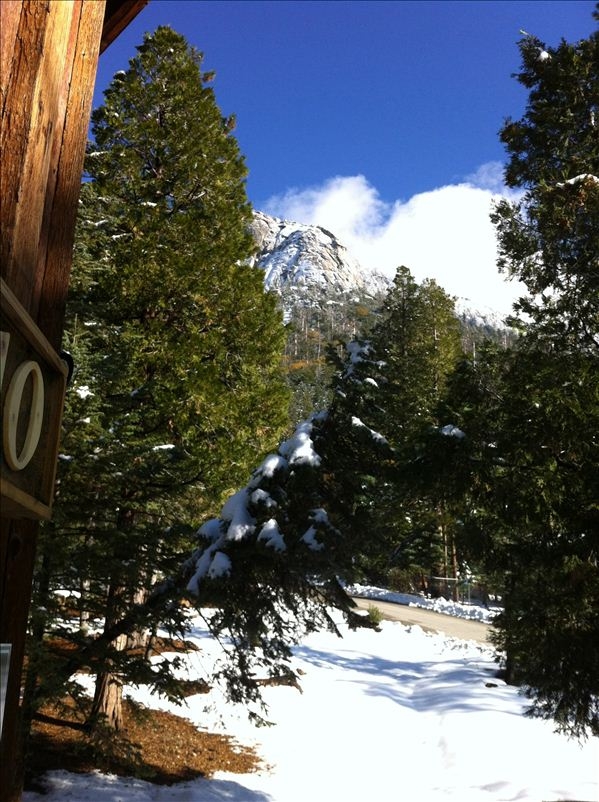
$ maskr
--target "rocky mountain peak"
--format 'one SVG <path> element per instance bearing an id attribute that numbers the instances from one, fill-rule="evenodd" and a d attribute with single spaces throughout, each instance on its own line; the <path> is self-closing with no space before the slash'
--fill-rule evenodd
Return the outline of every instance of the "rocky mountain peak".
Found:
<path id="1" fill-rule="evenodd" d="M 383 276 L 378 276 L 364 269 L 334 234 L 319 226 L 302 224 L 273 217 L 255 210 L 250 228 L 258 249 L 252 263 L 265 271 L 265 286 L 269 289 L 281 291 L 290 285 L 319 286 L 325 291 L 338 292 L 349 292 L 353 290 L 370 290 L 379 288 L 389 281 Z"/>

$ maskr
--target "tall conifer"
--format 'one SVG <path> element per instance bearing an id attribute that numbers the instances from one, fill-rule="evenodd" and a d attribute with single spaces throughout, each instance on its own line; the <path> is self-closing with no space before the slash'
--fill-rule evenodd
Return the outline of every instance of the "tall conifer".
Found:
<path id="1" fill-rule="evenodd" d="M 143 602 L 151 586 L 174 570 L 192 526 L 243 481 L 256 459 L 278 441 L 287 424 L 288 395 L 280 369 L 285 333 L 274 299 L 265 293 L 261 271 L 246 265 L 253 245 L 247 229 L 251 213 L 245 190 L 246 168 L 232 133 L 234 120 L 222 117 L 209 84 L 213 76 L 201 71 L 202 56 L 168 26 L 146 36 L 126 72 L 117 72 L 92 120 L 93 141 L 87 156 L 88 181 L 82 189 L 77 249 L 65 336 L 77 365 L 66 413 L 55 520 L 47 529 L 40 553 L 52 578 L 45 591 L 57 585 L 79 592 L 82 616 L 103 619 L 107 633 L 134 610 L 139 612 L 136 629 L 151 629 L 161 617 L 179 621 L 177 607 L 145 609 Z M 120 726 L 119 691 L 124 679 L 138 677 L 162 686 L 168 682 L 168 666 L 153 671 L 127 652 L 122 635 L 93 659 L 98 679 L 91 720 Z M 53 543 L 68 539 L 67 563 L 53 561 Z M 89 634 L 83 628 L 70 638 L 82 648 L 89 645 Z"/>
<path id="2" fill-rule="evenodd" d="M 328 423 L 330 447 L 339 454 L 339 465 L 330 475 L 331 503 L 340 530 L 355 533 L 356 565 L 370 581 L 385 581 L 392 565 L 425 573 L 442 570 L 443 560 L 439 546 L 440 511 L 413 496 L 405 476 L 404 466 L 411 456 L 422 431 L 437 425 L 436 406 L 444 388 L 446 379 L 461 353 L 460 330 L 452 299 L 433 281 L 416 282 L 407 267 L 400 267 L 381 310 L 380 317 L 367 342 L 351 345 L 349 366 L 342 368 Z"/>
<path id="3" fill-rule="evenodd" d="M 508 120 L 500 133 L 510 155 L 505 177 L 509 186 L 523 190 L 523 198 L 515 203 L 501 201 L 493 216 L 499 238 L 499 266 L 523 281 L 528 292 L 516 305 L 516 317 L 522 333 L 514 346 L 502 352 L 479 353 L 476 363 L 464 367 L 452 380 L 446 406 L 465 435 L 440 469 L 460 500 L 463 525 L 469 536 L 469 550 L 495 578 L 502 576 L 505 608 L 495 624 L 507 678 L 520 684 L 531 700 L 531 714 L 553 719 L 559 728 L 577 736 L 599 733 L 599 507 L 599 139 L 599 35 L 595 33 L 574 45 L 563 41 L 553 49 L 528 34 L 520 43 L 522 66 L 518 79 L 529 91 L 528 106 L 521 121 Z"/>
<path id="4" fill-rule="evenodd" d="M 586 39 L 549 48 L 534 36 L 526 36 L 520 43 L 522 66 L 518 79 L 529 91 L 528 105 L 521 121 L 508 120 L 500 133 L 510 158 L 506 171 L 507 184 L 524 190 L 523 200 L 518 204 L 501 203 L 494 216 L 500 244 L 500 265 L 524 282 L 529 293 L 516 308 L 530 317 L 527 332 L 504 369 L 500 439 L 505 464 L 511 467 L 496 472 L 496 512 L 501 523 L 511 525 L 511 565 L 506 611 L 500 622 L 499 642 L 508 652 L 510 674 L 526 688 L 536 714 L 554 719 L 559 727 L 576 735 L 599 732 L 599 518 L 597 502 L 599 490 L 599 122 L 599 34 L 596 30 Z"/>

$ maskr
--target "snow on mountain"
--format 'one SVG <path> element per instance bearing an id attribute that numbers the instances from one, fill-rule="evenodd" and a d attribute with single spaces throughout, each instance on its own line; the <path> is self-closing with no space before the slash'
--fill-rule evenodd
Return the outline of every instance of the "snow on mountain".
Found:
<path id="1" fill-rule="evenodd" d="M 505 321 L 505 316 L 490 307 L 473 307 L 470 299 L 464 298 L 457 298 L 455 306 L 457 317 L 464 323 L 471 326 L 476 326 L 480 328 L 500 331 L 507 328 Z"/>
<path id="2" fill-rule="evenodd" d="M 356 291 L 378 296 L 384 295 L 391 285 L 391 280 L 385 274 L 363 267 L 333 233 L 319 226 L 302 224 L 274 217 L 259 211 L 254 211 L 250 230 L 258 248 L 251 264 L 263 269 L 265 287 L 279 293 L 286 289 L 316 287 L 327 293 L 349 293 Z M 469 298 L 456 298 L 456 313 L 465 324 L 491 330 L 500 331 L 506 328 L 502 315 L 490 308 L 474 308 Z"/>
<path id="3" fill-rule="evenodd" d="M 266 288 L 278 291 L 289 285 L 315 285 L 332 292 L 350 292 L 354 290 L 374 291 L 386 288 L 390 281 L 381 274 L 377 274 L 363 268 L 334 234 L 319 226 L 302 224 L 273 217 L 256 210 L 250 228 L 258 248 L 253 264 L 264 270 Z"/>

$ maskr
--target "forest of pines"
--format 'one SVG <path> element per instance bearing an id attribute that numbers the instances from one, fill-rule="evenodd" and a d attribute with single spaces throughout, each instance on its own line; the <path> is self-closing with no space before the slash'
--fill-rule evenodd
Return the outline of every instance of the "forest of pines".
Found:
<path id="1" fill-rule="evenodd" d="M 233 134 L 235 120 L 221 116 L 201 55 L 169 27 L 147 34 L 127 70 L 116 74 L 93 118 L 81 202 L 65 340 L 76 367 L 65 410 L 54 520 L 43 527 L 36 568 L 24 710 L 29 722 L 43 705 L 71 694 L 85 709 L 90 732 L 119 730 L 123 684 L 148 683 L 174 700 L 182 697 L 171 660 L 149 663 L 147 655 L 158 626 L 184 638 L 189 605 L 205 610 L 210 631 L 232 644 L 222 674 L 234 702 L 260 699 L 256 666 L 275 676 L 287 672 L 291 646 L 307 631 L 334 626 L 329 607 L 341 608 L 352 626 L 372 624 L 355 613 L 344 587 L 360 579 L 410 591 L 427 590 L 433 577 L 471 578 L 504 598 L 494 635 L 506 678 L 524 687 L 534 712 L 576 736 L 599 732 L 599 35 L 551 49 L 529 34 L 522 39 L 519 81 L 530 94 L 522 120 L 506 120 L 500 135 L 507 152 L 506 184 L 521 191 L 518 202 L 500 201 L 492 212 L 499 244 L 499 268 L 527 287 L 509 322 L 517 337 L 466 344 L 451 298 L 433 280 L 420 283 L 401 265 L 386 297 L 359 304 L 326 334 L 309 324 L 298 352 L 299 314 L 284 325 L 280 299 L 265 290 L 260 270 L 249 266 L 253 245 L 248 229 L 251 212 L 245 189 L 246 168 Z M 95 697 L 87 704 L 72 674 L 85 667 L 95 678 Z"/>

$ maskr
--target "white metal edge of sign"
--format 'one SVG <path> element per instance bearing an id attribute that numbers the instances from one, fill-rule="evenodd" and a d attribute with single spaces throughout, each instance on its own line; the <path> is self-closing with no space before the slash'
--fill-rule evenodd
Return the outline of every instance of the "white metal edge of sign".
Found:
<path id="1" fill-rule="evenodd" d="M 0 513 L 2 517 L 44 519 L 50 519 L 63 403 L 68 369 L 4 280 L 0 280 L 2 316 L 0 342 L 0 384 L 2 388 L 2 474 L 0 478 L 1 502 Z M 14 364 L 14 359 L 8 360 L 9 349 L 23 345 L 12 342 L 11 332 L 4 331 L 6 323 L 23 342 L 29 352 L 25 359 L 18 363 L 10 375 L 5 375 L 7 363 Z M 20 415 L 24 389 L 28 382 L 31 386 L 27 425 L 22 443 L 17 443 L 17 426 Z M 36 474 L 36 483 L 45 488 L 41 494 L 33 494 L 23 485 L 22 477 L 27 477 L 30 485 L 31 471 Z M 48 376 L 52 386 L 48 386 Z"/>

